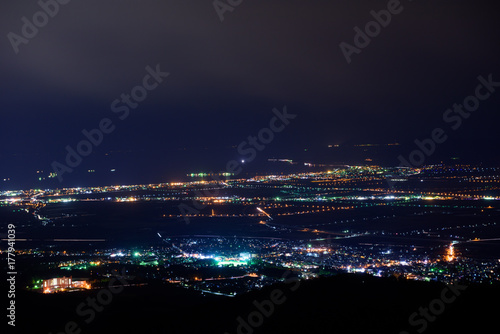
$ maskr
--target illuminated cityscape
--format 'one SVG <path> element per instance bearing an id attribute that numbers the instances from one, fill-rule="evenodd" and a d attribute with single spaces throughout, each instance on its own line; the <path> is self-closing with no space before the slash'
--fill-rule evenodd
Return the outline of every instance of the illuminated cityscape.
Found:
<path id="1" fill-rule="evenodd" d="M 498 153 L 500 114 L 500 22 L 495 2 L 407 0 L 359 1 L 254 1 L 232 0 L 190 1 L 102 1 L 36 0 L 3 2 L 0 23 L 4 36 L 0 63 L 2 102 L 0 128 L 0 254 L 4 276 L 2 296 L 6 334 L 280 334 L 371 333 L 400 334 L 487 333 L 496 330 L 500 292 L 500 157 Z"/>
<path id="2" fill-rule="evenodd" d="M 315 277 L 322 271 L 366 272 L 378 276 L 403 275 L 412 279 L 451 282 L 465 280 L 494 282 L 498 280 L 500 259 L 483 260 L 470 252 L 469 244 L 487 245 L 497 232 L 498 169 L 467 166 L 439 166 L 414 169 L 350 166 L 322 172 L 257 176 L 247 179 L 226 179 L 221 181 L 206 179 L 195 181 L 144 185 L 14 191 L 1 192 L 1 208 L 25 217 L 25 222 L 18 229 L 40 230 L 38 238 L 31 234 L 17 240 L 37 247 L 19 251 L 27 257 L 51 254 L 44 249 L 49 243 L 60 253 L 65 242 L 91 242 L 104 246 L 110 242 L 110 236 L 88 223 L 88 219 L 95 220 L 92 207 L 97 205 L 121 207 L 125 205 L 150 211 L 156 227 L 142 242 L 143 246 L 153 241 L 159 248 L 148 258 L 136 261 L 120 252 L 102 256 L 111 252 L 105 246 L 97 252 L 86 253 L 85 258 L 73 257 L 72 262 L 55 263 L 62 270 L 84 270 L 110 262 L 159 266 L 159 271 L 173 262 L 196 267 L 197 260 L 209 267 L 232 266 L 251 274 L 256 272 L 252 265 L 276 266 L 297 270 L 301 277 Z M 68 231 L 81 229 L 81 224 L 94 231 L 91 238 L 71 236 L 45 239 L 42 231 Z M 178 204 L 199 202 L 203 208 L 197 213 L 182 213 Z M 192 224 L 210 226 L 199 230 L 188 239 L 181 238 Z M 73 207 L 82 205 L 86 213 L 76 212 Z M 219 193 L 215 196 L 203 195 L 215 190 Z M 178 281 L 179 277 L 163 277 L 163 279 Z M 425 221 L 412 222 L 418 217 L 426 217 Z M 214 235 L 205 234 L 205 229 L 213 230 Z M 461 217 L 473 215 L 473 221 Z M 238 232 L 240 224 L 248 226 Z M 393 179 L 405 181 L 390 184 Z M 142 247 L 139 241 L 135 247 Z"/>
<path id="3" fill-rule="evenodd" d="M 23 222 L 16 226 L 18 236 L 16 258 L 32 268 L 23 277 L 25 290 L 34 293 L 57 294 L 99 291 L 121 270 L 127 286 L 139 288 L 159 283 L 197 293 L 201 296 L 236 297 L 283 282 L 283 272 L 289 272 L 298 279 L 307 281 L 340 275 L 358 275 L 450 284 L 500 285 L 500 258 L 498 254 L 499 168 L 435 165 L 418 168 L 389 168 L 374 166 L 345 166 L 316 172 L 258 175 L 248 178 L 211 179 L 210 173 L 199 173 L 196 180 L 158 184 L 5 191 L 0 194 L 0 210 Z"/>

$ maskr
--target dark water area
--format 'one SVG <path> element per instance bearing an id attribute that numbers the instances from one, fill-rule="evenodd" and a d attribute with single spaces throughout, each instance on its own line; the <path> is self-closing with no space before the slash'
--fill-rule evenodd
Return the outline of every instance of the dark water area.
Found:
<path id="1" fill-rule="evenodd" d="M 187 147 L 169 148 L 155 152 L 138 150 L 97 152 L 90 159 L 85 159 L 70 173 L 65 173 L 62 182 L 55 178 L 47 178 L 54 171 L 51 165 L 53 161 L 39 162 L 35 164 L 25 157 L 14 157 L 2 166 L 2 178 L 8 178 L 7 182 L 0 182 L 0 190 L 37 189 L 49 189 L 71 187 L 144 184 L 187 181 L 194 180 L 186 175 L 193 173 L 218 173 L 227 171 L 227 162 L 234 160 L 239 162 L 248 158 L 238 153 L 236 147 L 238 143 L 224 147 L 191 148 Z M 407 155 L 414 150 L 414 143 L 402 143 L 398 145 L 377 144 L 370 146 L 352 142 L 353 143 L 343 143 L 338 147 L 327 145 L 298 148 L 293 146 L 286 150 L 274 148 L 272 144 L 257 155 L 255 159 L 241 164 L 242 172 L 237 176 L 243 178 L 272 173 L 280 174 L 326 170 L 335 166 L 350 165 L 360 165 L 399 166 L 398 155 Z M 457 161 L 455 157 L 429 157 L 425 164 L 445 163 L 478 164 L 485 166 L 497 166 L 499 162 L 497 156 L 488 153 L 482 157 L 489 157 L 478 162 L 477 158 L 464 156 Z M 293 163 L 268 161 L 274 159 L 291 159 Z M 65 158 L 63 154 L 53 159 L 63 163 Z M 242 134 L 243 141 L 249 134 Z"/>

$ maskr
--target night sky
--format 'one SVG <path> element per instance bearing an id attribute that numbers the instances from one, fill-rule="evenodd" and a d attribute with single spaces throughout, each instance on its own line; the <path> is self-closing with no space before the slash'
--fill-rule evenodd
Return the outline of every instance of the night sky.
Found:
<path id="1" fill-rule="evenodd" d="M 400 143 L 396 150 L 363 153 L 382 165 L 398 165 L 399 153 L 407 157 L 416 147 L 413 141 L 430 138 L 434 128 L 442 128 L 449 137 L 424 163 L 446 162 L 467 163 L 498 164 L 500 86 L 455 130 L 442 119 L 445 111 L 475 92 L 479 75 L 500 83 L 500 22 L 494 1 L 450 1 L 402 0 L 391 21 L 347 62 L 339 45 L 343 42 L 354 45 L 355 27 L 362 29 L 375 18 L 369 12 L 385 10 L 392 1 L 303 1 L 293 0 L 253 1 L 245 0 L 220 17 L 211 1 L 123 0 L 118 1 L 74 0 L 60 6 L 59 11 L 25 44 L 19 44 L 17 54 L 8 35 L 12 32 L 22 37 L 23 16 L 33 23 L 33 15 L 42 9 L 37 1 L 3 1 L 0 7 L 0 30 L 4 36 L 0 45 L 1 107 L 0 188 L 82 186 L 94 183 L 126 183 L 174 181 L 187 173 L 225 170 L 227 161 L 244 159 L 235 147 L 270 124 L 274 107 L 298 116 L 252 161 L 253 168 L 269 158 L 285 158 L 314 163 L 364 163 L 354 145 Z M 104 117 L 113 121 L 114 131 L 103 136 L 102 142 L 60 183 L 55 179 L 38 181 L 39 175 L 48 176 L 54 161 L 64 163 L 67 145 L 75 148 L 84 137 L 82 131 L 97 128 Z M 111 103 L 142 83 L 148 65 L 154 70 L 158 64 L 162 72 L 169 73 L 124 120 L 112 111 Z M 327 145 L 342 145 L 336 151 Z M 95 176 L 86 172 L 96 170 Z"/>

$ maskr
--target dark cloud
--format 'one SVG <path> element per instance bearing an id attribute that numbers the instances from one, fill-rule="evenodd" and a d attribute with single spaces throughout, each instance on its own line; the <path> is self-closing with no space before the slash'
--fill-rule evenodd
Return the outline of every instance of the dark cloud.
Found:
<path id="1" fill-rule="evenodd" d="M 244 1 L 221 22 L 210 1 L 73 1 L 61 7 L 59 13 L 26 45 L 20 45 L 20 54 L 15 54 L 7 38 L 9 32 L 20 33 L 22 16 L 30 17 L 40 9 L 35 1 L 2 3 L 0 14 L 0 29 L 5 36 L 0 45 L 3 106 L 1 157 L 6 162 L 0 170 L 1 174 L 15 174 L 19 163 L 36 170 L 64 155 L 64 146 L 78 143 L 82 129 L 96 126 L 102 117 L 111 117 L 110 104 L 116 98 L 141 82 L 146 66 L 159 64 L 172 75 L 123 123 L 87 161 L 100 165 L 106 152 L 115 149 L 148 151 L 142 158 L 155 161 L 155 154 L 165 148 L 194 147 L 202 142 L 221 148 L 236 144 L 268 122 L 272 108 L 286 105 L 300 115 L 300 121 L 291 127 L 273 144 L 276 151 L 292 154 L 297 147 L 325 145 L 331 142 L 382 141 L 410 141 L 441 125 L 443 111 L 473 92 L 477 76 L 492 73 L 500 80 L 498 61 L 500 29 L 493 5 L 486 1 L 402 1 L 403 9 L 348 65 L 339 47 L 340 42 L 353 43 L 355 25 L 361 27 L 372 19 L 369 11 L 387 8 L 387 1 Z M 493 96 L 461 131 L 461 135 L 485 146 L 486 152 L 492 149 L 491 135 L 481 131 L 481 124 L 498 122 L 499 96 Z M 211 155 L 223 165 L 226 154 Z M 173 151 L 168 154 L 169 161 L 182 159 Z M 12 154 L 27 154 L 26 160 L 20 161 Z"/>

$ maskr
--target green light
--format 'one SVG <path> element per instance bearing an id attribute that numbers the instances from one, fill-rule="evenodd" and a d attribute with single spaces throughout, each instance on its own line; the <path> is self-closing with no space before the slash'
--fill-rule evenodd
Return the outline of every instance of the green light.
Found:
<path id="1" fill-rule="evenodd" d="M 246 265 L 249 263 L 246 261 L 220 261 L 216 264 L 219 266 L 230 265 L 238 266 L 239 265 Z"/>
<path id="2" fill-rule="evenodd" d="M 149 262 L 141 261 L 139 264 L 139 265 L 144 266 L 153 265 L 151 266 L 156 266 L 158 265 L 158 261 L 154 260 L 156 261 Z"/>

